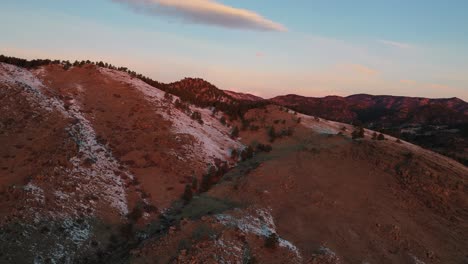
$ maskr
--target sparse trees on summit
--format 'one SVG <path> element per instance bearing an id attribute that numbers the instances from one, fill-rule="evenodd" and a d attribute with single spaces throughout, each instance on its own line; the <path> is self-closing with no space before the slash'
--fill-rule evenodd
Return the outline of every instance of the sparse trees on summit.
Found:
<path id="1" fill-rule="evenodd" d="M 352 133 L 352 139 L 355 139 L 364 138 L 365 134 L 363 127 L 359 126 L 360 127 L 356 127 L 354 131 Z"/>

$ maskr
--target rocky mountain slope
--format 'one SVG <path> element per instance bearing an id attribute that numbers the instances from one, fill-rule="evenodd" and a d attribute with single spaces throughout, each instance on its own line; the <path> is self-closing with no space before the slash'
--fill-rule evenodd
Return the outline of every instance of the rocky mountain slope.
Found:
<path id="1" fill-rule="evenodd" d="M 124 69 L 98 63 L 38 63 L 26 68 L 0 62 L 0 183 L 0 263 L 462 263 L 466 261 L 468 209 L 467 167 L 446 157 L 393 137 L 347 124 L 298 113 L 287 108 L 266 102 L 244 103 L 233 94 L 223 95 L 199 79 L 188 79 L 176 84 L 160 84 Z M 190 96 L 201 87 L 208 87 L 212 96 Z M 184 94 L 193 83 L 194 91 Z"/>
<path id="2" fill-rule="evenodd" d="M 306 97 L 295 95 L 280 96 L 270 99 L 273 101 L 285 106 L 291 107 L 307 114 L 318 115 L 328 119 L 350 123 L 358 121 L 365 123 L 377 123 L 383 126 L 390 126 L 399 125 L 403 123 L 419 123 L 435 125 L 440 124 L 451 124 L 464 123 L 468 122 L 468 103 L 457 98 L 443 99 L 434 99 L 410 97 L 390 96 L 375 96 L 363 94 L 358 94 L 346 97 L 332 96 L 322 98 Z M 332 111 L 325 111 L 328 109 L 332 109 Z"/>
<path id="3" fill-rule="evenodd" d="M 411 142 L 458 160 L 466 165 L 468 164 L 468 104 L 459 98 L 436 99 L 390 96 L 376 96 L 361 94 L 346 97 L 332 96 L 321 98 L 306 97 L 295 95 L 278 96 L 270 100 L 276 103 L 296 110 L 306 114 L 315 115 L 328 119 L 349 123 L 360 124 L 366 127 L 377 130 L 400 137 Z"/>

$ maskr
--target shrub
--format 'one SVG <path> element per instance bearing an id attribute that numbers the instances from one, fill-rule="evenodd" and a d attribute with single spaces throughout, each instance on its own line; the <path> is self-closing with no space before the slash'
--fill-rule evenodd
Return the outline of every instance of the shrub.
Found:
<path id="1" fill-rule="evenodd" d="M 182 198 L 185 202 L 189 202 L 193 197 L 192 186 L 190 184 L 186 184 L 184 192 Z"/>
<path id="2" fill-rule="evenodd" d="M 238 151 L 236 149 L 232 149 L 231 152 L 231 154 L 230 155 L 232 159 L 237 160 L 238 158 Z"/>
<path id="3" fill-rule="evenodd" d="M 295 131 L 291 128 L 287 128 L 289 129 L 282 129 L 280 135 L 281 136 L 292 136 L 294 132 Z"/>
<path id="4" fill-rule="evenodd" d="M 207 173 L 204 175 L 203 175 L 199 190 L 201 192 L 205 192 L 207 191 L 211 188 L 213 179 L 216 173 L 216 169 L 214 166 L 210 166 L 208 169 Z"/>
<path id="5" fill-rule="evenodd" d="M 276 139 L 276 132 L 274 126 L 271 126 L 269 127 L 267 132 L 269 137 L 269 141 L 272 142 Z"/>
<path id="6" fill-rule="evenodd" d="M 252 158 L 253 156 L 253 148 L 250 146 L 248 146 L 248 147 L 242 150 L 240 156 L 241 156 L 241 160 L 244 161 Z"/>
<path id="7" fill-rule="evenodd" d="M 224 125 L 226 125 L 226 119 L 223 115 L 220 119 L 220 123 Z"/>
<path id="8" fill-rule="evenodd" d="M 242 123 L 241 130 L 243 131 L 247 130 L 248 127 L 249 129 L 250 124 L 250 120 L 244 119 L 242 119 Z"/>
<path id="9" fill-rule="evenodd" d="M 377 133 L 375 132 L 373 132 L 372 136 L 372 140 L 377 140 Z"/>
<path id="10" fill-rule="evenodd" d="M 361 127 L 356 127 L 354 131 L 352 133 L 352 138 L 355 139 L 364 138 L 364 129 Z"/>
<path id="11" fill-rule="evenodd" d="M 192 233 L 192 238 L 196 241 L 208 240 L 213 238 L 216 237 L 216 231 L 210 226 L 206 224 L 200 224 L 202 225 L 197 226 Z"/>
<path id="12" fill-rule="evenodd" d="M 198 188 L 198 180 L 194 175 L 192 181 L 192 186 L 191 186 L 193 190 L 197 190 Z"/>
<path id="13" fill-rule="evenodd" d="M 143 216 L 143 212 L 141 204 L 137 204 L 127 216 L 131 222 L 136 222 Z"/>
<path id="14" fill-rule="evenodd" d="M 268 248 L 273 249 L 277 247 L 279 241 L 278 237 L 276 233 L 271 233 L 265 240 L 265 244 L 264 244 L 266 248 Z"/>
<path id="15" fill-rule="evenodd" d="M 197 121 L 198 123 L 203 124 L 202 116 L 200 112 L 196 111 L 194 111 L 191 116 L 192 119 Z"/>
<path id="16" fill-rule="evenodd" d="M 272 150 L 272 146 L 270 145 L 262 144 L 258 144 L 256 147 L 257 151 L 260 152 L 270 152 Z"/>
<path id="17" fill-rule="evenodd" d="M 231 133 L 231 137 L 233 138 L 237 138 L 239 135 L 239 130 L 238 126 L 236 126 L 232 129 Z"/>
<path id="18" fill-rule="evenodd" d="M 377 138 L 377 140 L 385 140 L 385 139 L 384 135 L 380 133 Z"/>
<path id="19" fill-rule="evenodd" d="M 164 100 L 170 102 L 174 101 L 173 100 L 173 95 L 167 92 L 165 92 L 164 96 Z"/>
<path id="20" fill-rule="evenodd" d="M 255 125 L 250 125 L 250 128 L 248 128 L 252 131 L 258 131 L 260 127 Z"/>

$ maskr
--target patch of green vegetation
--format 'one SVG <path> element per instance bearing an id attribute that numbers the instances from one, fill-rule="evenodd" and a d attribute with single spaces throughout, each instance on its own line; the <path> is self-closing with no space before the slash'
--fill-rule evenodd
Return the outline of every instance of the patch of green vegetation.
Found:
<path id="1" fill-rule="evenodd" d="M 261 163 L 262 162 L 266 160 L 266 155 L 257 155 L 250 159 L 246 160 L 242 162 L 238 163 L 238 165 L 223 176 L 222 180 L 225 181 L 230 181 L 241 178 L 242 177 L 247 175 L 252 171 L 256 169 Z"/>
<path id="2" fill-rule="evenodd" d="M 238 204 L 231 201 L 217 198 L 205 195 L 201 195 L 193 198 L 186 206 L 181 209 L 180 214 L 175 217 L 179 219 L 185 218 L 194 220 L 199 219 L 203 216 L 208 215 L 220 214 L 225 211 L 233 209 L 240 206 Z"/>
<path id="3" fill-rule="evenodd" d="M 190 250 L 192 246 L 192 244 L 189 240 L 183 239 L 181 240 L 179 241 L 181 242 L 179 242 L 177 251 L 186 250 Z"/>
<path id="4" fill-rule="evenodd" d="M 157 225 L 163 225 L 167 227 L 177 224 L 180 220 L 185 219 L 197 220 L 204 216 L 208 215 L 212 215 L 219 214 L 232 209 L 240 207 L 240 204 L 234 202 L 226 199 L 222 199 L 210 196 L 206 194 L 202 194 L 198 196 L 194 196 L 190 202 L 186 203 L 182 201 L 177 201 L 173 203 L 171 208 L 167 211 Z"/>
<path id="5" fill-rule="evenodd" d="M 197 241 L 205 240 L 214 239 L 218 236 L 219 233 L 210 226 L 204 223 L 196 227 L 192 234 L 192 238 Z"/>

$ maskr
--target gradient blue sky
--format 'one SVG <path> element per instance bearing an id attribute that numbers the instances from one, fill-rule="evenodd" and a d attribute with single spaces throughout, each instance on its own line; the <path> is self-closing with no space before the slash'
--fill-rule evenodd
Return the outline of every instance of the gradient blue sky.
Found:
<path id="1" fill-rule="evenodd" d="M 265 97 L 293 93 L 310 96 L 345 95 L 360 93 L 401 95 L 431 97 L 458 97 L 468 101 L 468 1 L 448 1 L 416 0 L 408 1 L 358 0 L 354 1 L 274 0 L 93 0 L 68 1 L 60 0 L 0 0 L 0 53 L 25 58 L 81 59 L 102 60 L 120 66 L 126 66 L 160 81 L 169 82 L 186 77 L 203 77 L 221 88 L 251 93 Z M 211 5 L 218 2 L 216 10 L 203 11 L 188 5 Z M 250 11 L 245 17 L 238 9 Z"/>

